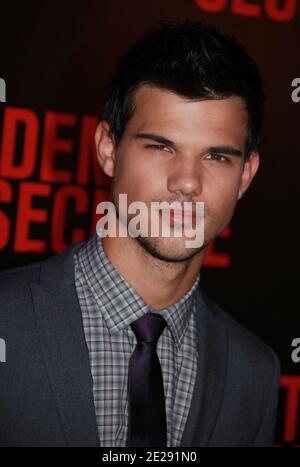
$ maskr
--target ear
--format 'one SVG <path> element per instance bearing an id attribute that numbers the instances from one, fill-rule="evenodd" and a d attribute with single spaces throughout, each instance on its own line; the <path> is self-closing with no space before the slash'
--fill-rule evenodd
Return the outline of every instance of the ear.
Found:
<path id="1" fill-rule="evenodd" d="M 238 195 L 238 199 L 240 199 L 246 191 L 247 190 L 257 171 L 259 166 L 260 158 L 259 153 L 256 151 L 252 151 L 249 157 L 244 163 L 241 179 Z"/>
<path id="2" fill-rule="evenodd" d="M 95 135 L 95 139 L 97 158 L 100 165 L 105 174 L 110 177 L 114 176 L 115 169 L 116 151 L 116 146 L 114 141 L 112 137 L 109 133 L 109 124 L 105 121 L 101 121 L 98 125 L 96 129 Z"/>

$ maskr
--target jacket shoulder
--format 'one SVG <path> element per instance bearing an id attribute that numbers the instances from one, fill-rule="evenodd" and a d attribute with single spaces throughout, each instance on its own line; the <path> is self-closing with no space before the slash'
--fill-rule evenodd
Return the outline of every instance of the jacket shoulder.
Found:
<path id="1" fill-rule="evenodd" d="M 84 242 L 78 242 L 71 245 L 64 250 L 43 260 L 31 263 L 27 265 L 20 266 L 0 271 L 0 317 L 4 318 L 8 311 L 10 318 L 12 313 L 14 314 L 26 309 L 32 305 L 31 290 L 31 283 L 43 284 L 45 278 L 45 285 L 47 285 L 48 278 L 56 277 L 59 283 L 60 276 L 72 280 L 73 274 L 66 274 L 66 268 L 68 272 L 72 270 L 73 266 L 73 250 L 80 247 Z"/>
<path id="2" fill-rule="evenodd" d="M 260 369 L 267 376 L 266 372 L 268 372 L 270 380 L 272 378 L 278 379 L 280 374 L 281 366 L 278 356 L 272 348 L 262 339 L 246 328 L 216 303 L 204 292 L 203 294 L 205 302 L 216 318 L 227 331 L 230 356 L 238 362 L 240 367 L 248 370 L 252 368 L 256 370 Z"/>
<path id="3" fill-rule="evenodd" d="M 25 265 L 12 268 L 0 271 L 0 302 L 6 301 L 9 297 L 19 301 L 23 298 L 28 286 L 32 282 L 37 282 L 39 279 L 40 268 L 43 261 L 39 261 Z"/>

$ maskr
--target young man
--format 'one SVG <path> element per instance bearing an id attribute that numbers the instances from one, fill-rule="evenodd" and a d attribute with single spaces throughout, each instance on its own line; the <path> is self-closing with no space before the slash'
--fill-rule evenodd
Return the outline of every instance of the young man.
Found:
<path id="1" fill-rule="evenodd" d="M 202 24 L 186 21 L 163 24 L 134 45 L 120 63 L 113 77 L 103 116 L 95 135 L 98 159 L 103 171 L 112 178 L 110 198 L 116 209 L 117 233 L 122 224 L 129 235 L 103 236 L 98 232 L 86 242 L 77 243 L 61 253 L 41 262 L 3 272 L 0 276 L 0 331 L 7 345 L 7 362 L 0 364 L 0 445 L 9 446 L 271 446 L 273 442 L 280 370 L 277 356 L 266 344 L 243 328 L 204 294 L 199 285 L 199 273 L 207 246 L 230 222 L 237 202 L 248 188 L 259 166 L 258 144 L 262 119 L 263 93 L 257 67 L 233 38 Z M 134 215 L 129 213 L 127 219 L 121 213 L 119 194 L 127 194 L 127 203 L 142 202 L 149 212 L 152 202 L 191 203 L 192 209 L 189 219 L 194 225 L 197 220 L 196 203 L 204 203 L 204 242 L 187 248 L 187 235 L 174 236 L 175 226 L 180 224 L 178 208 L 170 219 L 172 233 L 168 236 L 130 235 L 128 226 Z"/>

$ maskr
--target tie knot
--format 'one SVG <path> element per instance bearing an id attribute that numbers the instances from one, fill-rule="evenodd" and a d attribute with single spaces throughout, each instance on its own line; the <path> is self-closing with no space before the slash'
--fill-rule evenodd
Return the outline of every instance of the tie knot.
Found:
<path id="1" fill-rule="evenodd" d="M 166 321 L 164 319 L 161 315 L 148 312 L 140 318 L 138 319 L 130 325 L 136 337 L 138 342 L 151 342 L 156 344 L 163 330 L 166 325 Z"/>

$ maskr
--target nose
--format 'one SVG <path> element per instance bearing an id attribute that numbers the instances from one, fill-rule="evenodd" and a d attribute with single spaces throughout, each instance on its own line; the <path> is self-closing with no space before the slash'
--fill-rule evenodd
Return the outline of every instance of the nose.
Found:
<path id="1" fill-rule="evenodd" d="M 168 175 L 168 189 L 170 192 L 191 197 L 195 197 L 202 193 L 203 186 L 203 182 L 199 166 L 194 155 L 189 155 L 185 156 L 181 155 L 174 159 L 172 167 Z"/>

